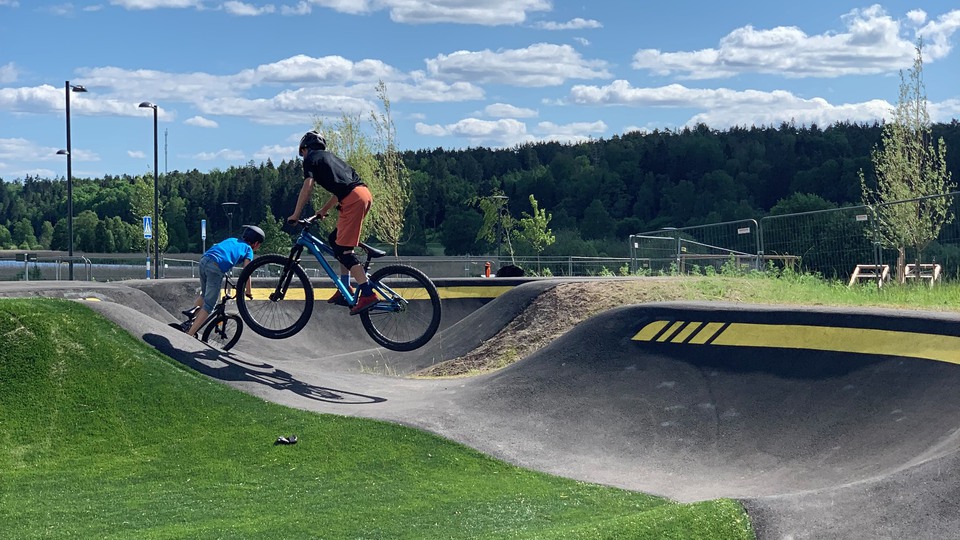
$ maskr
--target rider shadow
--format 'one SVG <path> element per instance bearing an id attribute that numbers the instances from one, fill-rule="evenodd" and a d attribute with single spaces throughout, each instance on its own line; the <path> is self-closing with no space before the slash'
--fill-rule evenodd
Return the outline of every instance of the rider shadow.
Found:
<path id="1" fill-rule="evenodd" d="M 166 336 L 149 333 L 143 336 L 144 340 L 160 352 L 202 374 L 222 381 L 255 382 L 279 391 L 288 391 L 311 400 L 348 405 L 372 404 L 385 402 L 386 398 L 309 384 L 296 378 L 292 374 L 265 363 L 257 365 L 245 361 L 229 351 L 219 350 L 207 344 L 197 341 L 203 350 L 195 352 L 185 351 L 174 346 Z M 210 362 L 220 362 L 226 366 L 211 366 Z"/>

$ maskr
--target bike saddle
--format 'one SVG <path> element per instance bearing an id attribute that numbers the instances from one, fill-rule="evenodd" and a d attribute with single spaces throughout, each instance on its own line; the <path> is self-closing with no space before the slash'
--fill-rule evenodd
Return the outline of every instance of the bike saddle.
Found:
<path id="1" fill-rule="evenodd" d="M 193 317 L 199 309 L 199 308 L 195 306 L 189 309 L 185 310 L 184 309 L 181 313 L 186 316 L 191 317 Z"/>
<path id="2" fill-rule="evenodd" d="M 360 242 L 359 245 L 369 254 L 370 258 L 378 258 L 387 255 L 387 252 L 373 247 L 363 242 Z"/>

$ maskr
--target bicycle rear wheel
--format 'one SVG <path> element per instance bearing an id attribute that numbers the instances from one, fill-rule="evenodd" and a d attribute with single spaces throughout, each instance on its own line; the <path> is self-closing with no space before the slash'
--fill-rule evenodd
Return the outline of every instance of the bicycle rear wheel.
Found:
<path id="1" fill-rule="evenodd" d="M 202 334 L 202 341 L 210 343 L 223 350 L 228 350 L 234 346 L 240 338 L 243 330 L 243 323 L 240 316 L 233 314 L 217 316 L 206 325 Z"/>
<path id="2" fill-rule="evenodd" d="M 360 315 L 363 326 L 374 341 L 385 348 L 396 351 L 410 351 L 423 346 L 434 336 L 440 324 L 441 314 L 441 304 L 439 294 L 433 282 L 419 270 L 405 265 L 390 265 L 377 270 L 370 278 L 373 287 L 381 301 Z"/>
<path id="3" fill-rule="evenodd" d="M 272 339 L 281 339 L 289 337 L 303 329 L 312 314 L 313 308 L 313 288 L 304 270 L 298 263 L 280 255 L 265 255 L 256 258 L 245 267 L 238 278 L 237 299 L 238 310 L 244 322 L 257 334 Z M 247 300 L 244 294 L 247 281 L 252 279 L 255 286 L 253 300 Z"/>

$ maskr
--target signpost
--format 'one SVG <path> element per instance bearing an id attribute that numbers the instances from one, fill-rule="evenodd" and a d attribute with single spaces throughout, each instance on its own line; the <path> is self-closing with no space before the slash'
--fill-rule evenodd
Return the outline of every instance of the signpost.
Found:
<path id="1" fill-rule="evenodd" d="M 143 216 L 143 232 L 145 240 L 150 240 L 152 237 L 152 216 Z M 150 280 L 151 276 L 150 251 L 149 249 L 150 243 L 146 241 L 147 247 L 146 270 L 146 278 Z"/>
<path id="2" fill-rule="evenodd" d="M 207 222 L 206 219 L 202 219 L 201 222 L 201 229 L 202 245 L 202 249 L 201 253 L 205 253 L 206 249 L 205 248 L 205 241 L 207 236 L 206 233 L 206 226 Z"/>

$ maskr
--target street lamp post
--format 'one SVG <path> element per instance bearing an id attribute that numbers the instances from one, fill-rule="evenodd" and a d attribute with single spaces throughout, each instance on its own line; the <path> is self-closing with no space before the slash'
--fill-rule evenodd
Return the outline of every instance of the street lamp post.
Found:
<path id="1" fill-rule="evenodd" d="M 154 279 L 160 279 L 159 246 L 159 241 L 160 227 L 158 211 L 159 203 L 158 178 L 158 106 L 150 102 L 143 102 L 139 104 L 139 108 L 149 108 L 153 109 L 154 166 L 154 187 L 153 232 L 152 230 L 154 253 Z"/>
<path id="2" fill-rule="evenodd" d="M 494 195 L 490 197 L 498 202 L 496 202 L 497 208 L 498 232 L 498 242 L 497 257 L 498 267 L 500 264 L 501 250 L 504 232 L 503 219 L 503 210 L 505 205 L 509 198 L 504 195 Z"/>
<path id="3" fill-rule="evenodd" d="M 234 213 L 240 203 L 234 202 L 223 202 L 222 206 L 229 219 L 229 224 L 228 237 L 232 236 L 232 225 Z"/>
<path id="4" fill-rule="evenodd" d="M 66 155 L 67 163 L 67 196 L 68 226 L 68 256 L 69 280 L 74 280 L 74 251 L 73 218 L 72 169 L 71 121 L 70 104 L 70 97 L 71 91 L 76 92 L 86 92 L 87 90 L 81 85 L 71 85 L 68 79 L 65 83 L 65 102 L 66 124 L 66 150 L 59 150 L 56 154 Z"/>

